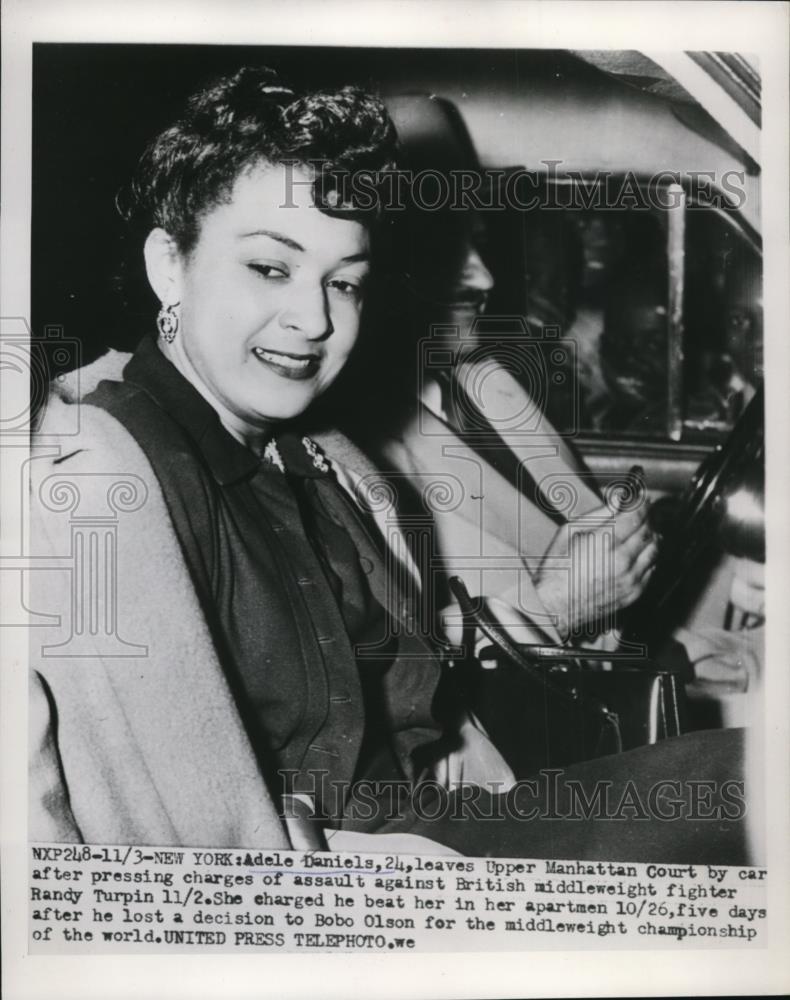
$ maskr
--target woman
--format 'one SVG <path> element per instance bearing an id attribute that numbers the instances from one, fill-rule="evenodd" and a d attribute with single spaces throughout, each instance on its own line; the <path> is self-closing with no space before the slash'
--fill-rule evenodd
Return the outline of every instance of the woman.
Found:
<path id="1" fill-rule="evenodd" d="M 359 777 L 414 780 L 437 749 L 442 729 L 431 710 L 440 667 L 419 638 L 392 639 L 391 617 L 405 614 L 386 578 L 375 535 L 338 485 L 321 451 L 299 432 L 280 432 L 332 384 L 355 345 L 371 256 L 376 214 L 343 200 L 342 181 L 355 171 L 382 172 L 391 166 L 395 133 L 379 101 L 355 90 L 298 97 L 267 70 L 245 69 L 193 97 L 183 118 L 157 136 L 140 161 L 125 208 L 128 221 L 145 236 L 146 275 L 160 302 L 157 342 L 146 336 L 119 381 L 105 381 L 83 401 L 81 441 L 40 477 L 38 493 L 54 472 L 85 491 L 115 470 L 135 477 L 147 499 L 138 520 L 118 525 L 118 596 L 113 605 L 129 661 L 95 649 L 73 659 L 43 653 L 35 697 L 51 724 L 39 733 L 34 772 L 45 775 L 38 834 L 107 842 L 239 844 L 280 842 L 284 838 L 271 805 L 285 795 L 307 794 L 331 825 L 342 808 L 343 788 Z M 43 495 L 40 541 L 64 530 Z M 352 646 L 374 644 L 376 658 L 359 674 Z M 41 440 L 58 427 L 60 407 L 54 406 L 41 430 Z M 166 614 L 129 619 L 141 604 Z M 102 706 L 86 720 L 85 704 Z M 179 745 L 193 760 L 175 756 Z"/>
<path id="2" fill-rule="evenodd" d="M 31 840 L 257 847 L 308 844 L 315 824 L 282 826 L 288 803 L 306 796 L 326 828 L 413 831 L 472 854 L 683 859 L 710 829 L 664 837 L 664 818 L 625 836 L 621 824 L 523 820 L 523 801 L 514 817 L 475 799 L 471 811 L 449 809 L 436 780 L 427 785 L 419 816 L 413 801 L 393 802 L 391 796 L 436 773 L 468 735 L 457 727 L 458 710 L 442 687 L 438 659 L 413 626 L 413 610 L 388 574 L 380 540 L 340 486 L 326 457 L 298 428 L 297 420 L 334 381 L 355 345 L 375 234 L 375 213 L 347 199 L 342 179 L 358 169 L 374 174 L 391 164 L 392 127 L 377 100 L 352 90 L 299 97 L 267 71 L 246 69 L 193 97 L 183 117 L 159 135 L 141 159 L 125 214 L 143 231 L 147 278 L 160 301 L 157 342 L 146 336 L 119 380 L 103 382 L 79 407 L 79 428 L 64 434 L 70 407 L 53 401 L 38 435 L 42 448 L 33 464 L 33 555 L 49 570 L 32 574 L 32 605 L 45 619 L 34 633 L 31 708 Z M 622 779 L 641 767 L 644 782 L 654 782 L 670 754 L 624 754 L 604 774 Z M 738 857 L 739 824 L 731 823 L 706 852 L 706 860 Z M 503 761 L 480 739 L 468 759 L 494 784 Z M 587 765 L 577 773 L 594 781 L 603 773 Z M 731 758 L 722 752 L 716 764 L 726 774 Z M 505 822 L 476 822 L 488 814 Z"/>

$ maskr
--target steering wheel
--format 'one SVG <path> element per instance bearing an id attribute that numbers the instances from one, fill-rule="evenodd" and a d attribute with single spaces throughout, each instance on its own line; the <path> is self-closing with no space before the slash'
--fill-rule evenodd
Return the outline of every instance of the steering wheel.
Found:
<path id="1" fill-rule="evenodd" d="M 670 529 L 664 534 L 654 571 L 648 584 L 638 601 L 620 615 L 623 641 L 651 645 L 667 635 L 673 611 L 672 599 L 681 583 L 694 573 L 702 559 L 719 536 L 727 511 L 728 499 L 747 483 L 760 489 L 762 481 L 764 439 L 764 414 L 763 391 L 760 387 L 736 423 L 725 442 L 714 449 L 702 462 L 681 499 Z"/>

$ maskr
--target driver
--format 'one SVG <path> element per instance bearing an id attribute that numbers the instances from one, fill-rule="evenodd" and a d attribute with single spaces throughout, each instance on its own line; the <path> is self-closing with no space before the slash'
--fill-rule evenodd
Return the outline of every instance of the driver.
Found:
<path id="1" fill-rule="evenodd" d="M 518 642 L 596 642 L 613 648 L 615 614 L 638 599 L 648 582 L 657 556 L 657 540 L 649 524 L 647 494 L 639 477 L 625 477 L 604 494 L 569 440 L 560 436 L 545 415 L 547 396 L 561 371 L 550 348 L 533 339 L 523 320 L 509 316 L 489 321 L 484 315 L 495 284 L 486 262 L 486 233 L 482 212 L 455 207 L 425 211 L 416 203 L 394 220 L 396 258 L 407 284 L 391 335 L 402 355 L 389 364 L 391 382 L 401 379 L 393 393 L 411 401 L 389 403 L 376 385 L 378 424 L 365 420 L 366 445 L 381 465 L 396 471 L 400 505 L 407 503 L 404 479 L 429 502 L 436 558 L 428 571 L 433 615 L 453 640 L 458 637 L 460 618 L 442 583 L 448 576 L 459 575 L 472 595 L 484 595 Z M 466 130 L 444 102 L 422 97 L 389 99 L 405 160 L 412 171 L 438 174 L 467 163 L 480 170 Z"/>
<path id="2" fill-rule="evenodd" d="M 657 553 L 657 539 L 648 522 L 649 500 L 640 476 L 625 477 L 601 495 L 594 478 L 568 439 L 560 436 L 544 414 L 548 388 L 535 374 L 541 360 L 527 340 L 528 330 L 510 317 L 485 322 L 484 313 L 495 284 L 485 260 L 486 234 L 481 211 L 425 212 L 412 205 L 396 247 L 404 259 L 411 313 L 401 319 L 411 327 L 393 332 L 408 348 L 401 390 L 411 381 L 412 405 L 392 412 L 389 427 L 383 420 L 373 429 L 368 420 L 368 445 L 383 466 L 396 470 L 424 497 L 437 496 L 430 512 L 433 522 L 431 543 L 438 555 L 426 575 L 433 612 L 446 636 L 459 640 L 461 615 L 443 588 L 446 575 L 460 575 L 470 593 L 486 596 L 489 608 L 518 642 L 581 642 L 613 648 L 617 645 L 616 614 L 638 600 L 651 576 Z M 468 136 L 448 137 L 449 116 L 440 102 L 422 97 L 390 101 L 402 146 L 413 170 L 432 170 L 452 159 L 478 164 Z M 720 629 L 681 630 L 678 634 L 701 678 L 742 690 L 759 667 L 753 644 Z M 423 119 L 432 121 L 432 134 L 457 145 L 453 154 L 426 143 L 427 128 L 414 128 Z M 668 655 L 686 660 L 684 649 L 670 642 Z M 519 351 L 509 346 L 520 337 Z"/>

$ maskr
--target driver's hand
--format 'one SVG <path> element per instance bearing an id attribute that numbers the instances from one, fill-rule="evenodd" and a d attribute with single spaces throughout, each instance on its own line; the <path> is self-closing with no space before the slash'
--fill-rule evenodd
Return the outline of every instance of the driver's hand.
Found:
<path id="1" fill-rule="evenodd" d="M 587 530 L 573 529 L 569 526 L 561 527 L 544 557 L 534 582 L 545 609 L 556 617 L 559 632 L 565 638 L 584 625 L 597 622 L 632 604 L 641 594 L 647 584 L 657 556 L 657 540 L 648 524 L 648 502 L 642 502 L 637 509 L 616 513 L 604 506 L 591 514 L 591 519 L 600 516 L 600 526 Z"/>

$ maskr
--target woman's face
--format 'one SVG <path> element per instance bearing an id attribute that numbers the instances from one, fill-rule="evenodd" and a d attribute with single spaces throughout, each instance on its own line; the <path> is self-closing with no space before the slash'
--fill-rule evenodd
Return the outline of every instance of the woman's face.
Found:
<path id="1" fill-rule="evenodd" d="M 327 216 L 314 207 L 309 173 L 263 164 L 238 177 L 229 202 L 215 207 L 202 220 L 197 245 L 187 257 L 177 256 L 175 293 L 180 298 L 180 327 L 175 341 L 165 349 L 169 357 L 224 418 L 243 432 L 298 416 L 331 384 L 345 364 L 358 335 L 363 285 L 368 269 L 369 234 L 360 223 Z"/>

